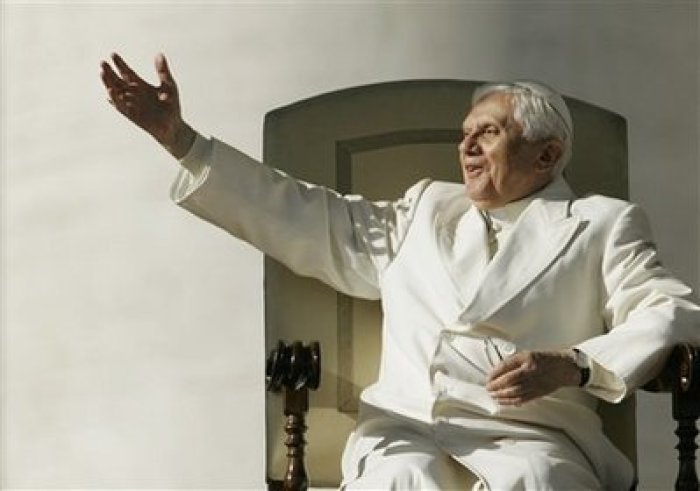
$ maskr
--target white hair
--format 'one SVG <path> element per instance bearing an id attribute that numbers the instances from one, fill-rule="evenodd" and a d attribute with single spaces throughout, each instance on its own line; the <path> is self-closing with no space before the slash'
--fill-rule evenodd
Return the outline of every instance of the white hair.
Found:
<path id="1" fill-rule="evenodd" d="M 561 173 L 570 160 L 572 152 L 573 134 L 573 122 L 568 108 L 561 95 L 551 88 L 539 82 L 529 81 L 517 81 L 502 83 L 491 83 L 480 86 L 474 92 L 472 99 L 472 106 L 493 93 L 504 93 L 510 95 L 513 106 L 513 118 L 523 127 L 523 138 L 528 141 L 539 141 L 551 138 L 559 139 L 563 145 L 563 152 L 554 169 L 554 173 Z"/>

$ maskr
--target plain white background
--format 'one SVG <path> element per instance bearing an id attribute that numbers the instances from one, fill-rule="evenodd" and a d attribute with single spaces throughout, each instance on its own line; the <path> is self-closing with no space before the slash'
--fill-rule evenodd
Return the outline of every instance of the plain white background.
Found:
<path id="1" fill-rule="evenodd" d="M 132 2 L 90 3 L 4 2 L 2 12 L 2 432 L 2 488 L 261 489 L 263 485 L 263 384 L 262 257 L 253 249 L 176 208 L 167 197 L 178 164 L 110 107 L 100 85 L 98 63 L 116 49 L 140 72 L 155 80 L 151 61 L 159 50 L 167 54 L 180 86 L 186 118 L 202 132 L 218 136 L 254 156 L 260 157 L 263 114 L 278 106 L 327 91 L 365 83 L 412 78 L 543 79 L 569 95 L 618 111 L 629 120 L 631 196 L 649 212 L 665 264 L 697 289 L 699 281 L 700 206 L 698 200 L 698 2 L 606 2 Z M 639 401 L 641 489 L 669 489 L 676 467 L 668 397 L 642 394 Z"/>

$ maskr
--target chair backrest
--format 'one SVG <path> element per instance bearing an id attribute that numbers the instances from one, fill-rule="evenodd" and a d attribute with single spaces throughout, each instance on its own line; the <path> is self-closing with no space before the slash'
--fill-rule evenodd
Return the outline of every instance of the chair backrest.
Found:
<path id="1" fill-rule="evenodd" d="M 461 176 L 455 147 L 461 138 L 461 123 L 470 105 L 472 91 L 482 82 L 449 80 L 417 80 L 361 86 L 321 95 L 274 110 L 266 114 L 264 132 L 264 161 L 300 179 L 334 188 L 343 193 L 361 194 L 372 199 L 389 199 L 401 196 L 408 187 L 423 177 L 460 182 Z M 336 486 L 340 478 L 340 457 L 346 439 L 355 424 L 358 396 L 362 389 L 376 378 L 380 349 L 381 312 L 378 303 L 357 300 L 338 293 L 316 281 L 298 277 L 271 259 L 265 258 L 265 298 L 266 350 L 273 348 L 278 340 L 320 341 L 322 350 L 321 388 L 311 395 L 311 405 L 307 420 L 308 430 L 307 468 L 313 484 L 319 486 Z M 628 196 L 626 121 L 617 114 L 572 98 L 566 98 L 576 126 L 573 159 L 566 171 L 568 181 L 579 194 L 594 192 L 624 198 Z M 267 477 L 279 479 L 285 467 L 284 426 L 281 397 L 267 394 Z M 636 463 L 634 399 L 621 406 L 601 408 L 601 413 L 610 428 L 609 437 Z"/>

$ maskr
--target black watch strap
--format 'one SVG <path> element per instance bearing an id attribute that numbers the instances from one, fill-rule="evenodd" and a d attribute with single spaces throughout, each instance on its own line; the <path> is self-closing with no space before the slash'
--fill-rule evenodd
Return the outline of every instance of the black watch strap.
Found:
<path id="1" fill-rule="evenodd" d="M 574 353 L 575 361 L 580 373 L 580 378 L 579 387 L 583 387 L 587 385 L 590 379 L 591 372 L 590 368 L 590 364 L 586 355 L 576 348 L 571 348 Z"/>
<path id="2" fill-rule="evenodd" d="M 581 379 L 580 377 L 579 387 L 583 387 L 587 385 L 590 379 L 590 368 L 586 367 L 579 367 L 580 373 Z"/>

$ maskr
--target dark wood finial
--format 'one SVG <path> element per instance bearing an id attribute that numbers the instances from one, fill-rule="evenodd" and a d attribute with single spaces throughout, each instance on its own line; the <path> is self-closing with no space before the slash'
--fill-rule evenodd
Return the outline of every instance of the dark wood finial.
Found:
<path id="1" fill-rule="evenodd" d="M 286 441 L 288 462 L 284 480 L 280 483 L 271 483 L 271 488 L 280 489 L 284 491 L 305 491 L 308 487 L 308 480 L 304 463 L 304 453 L 306 441 L 304 436 L 307 428 L 305 422 L 305 414 L 308 410 L 308 391 L 317 389 L 320 383 L 320 347 L 318 342 L 313 342 L 308 346 L 303 346 L 301 342 L 297 341 L 289 345 L 279 340 L 277 347 L 270 352 L 266 365 L 266 381 L 268 390 L 274 392 L 285 391 L 284 413 L 286 417 L 285 431 L 287 435 Z"/>

